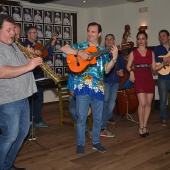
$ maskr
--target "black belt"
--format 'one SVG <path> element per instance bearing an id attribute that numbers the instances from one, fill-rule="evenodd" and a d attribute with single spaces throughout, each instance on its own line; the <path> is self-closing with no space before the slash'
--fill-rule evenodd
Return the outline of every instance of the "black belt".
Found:
<path id="1" fill-rule="evenodd" d="M 135 65 L 136 68 L 141 68 L 150 67 L 150 65 L 146 64 L 138 64 L 140 65 Z"/>

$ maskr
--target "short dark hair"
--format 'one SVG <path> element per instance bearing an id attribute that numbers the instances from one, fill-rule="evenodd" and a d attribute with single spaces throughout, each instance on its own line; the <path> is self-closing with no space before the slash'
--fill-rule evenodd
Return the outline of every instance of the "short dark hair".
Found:
<path id="1" fill-rule="evenodd" d="M 95 22 L 91 22 L 93 23 L 89 23 L 87 27 L 87 29 L 91 26 L 98 26 L 98 33 L 101 33 L 102 32 L 102 28 L 101 25 Z"/>
<path id="2" fill-rule="evenodd" d="M 27 39 L 28 35 L 28 34 L 31 29 L 36 29 L 37 31 L 37 28 L 33 26 L 29 26 L 25 28 L 25 35 Z"/>
<path id="3" fill-rule="evenodd" d="M 162 30 L 160 30 L 159 34 L 160 36 L 160 33 L 164 33 L 163 32 L 167 34 L 168 37 L 170 34 L 168 33 L 170 32 L 164 29 Z"/>
<path id="4" fill-rule="evenodd" d="M 137 39 L 138 37 L 138 35 L 143 34 L 146 38 L 147 40 L 148 38 L 148 37 L 147 33 L 143 31 L 139 31 L 136 36 Z"/>
<path id="5" fill-rule="evenodd" d="M 0 14 L 0 29 L 2 29 L 3 25 L 3 24 L 5 21 L 11 23 L 11 24 L 15 24 L 15 20 L 9 15 L 4 14 Z"/>
<path id="6" fill-rule="evenodd" d="M 114 40 L 115 38 L 116 37 L 112 34 L 107 34 L 105 37 L 105 41 L 108 36 L 112 36 Z"/>

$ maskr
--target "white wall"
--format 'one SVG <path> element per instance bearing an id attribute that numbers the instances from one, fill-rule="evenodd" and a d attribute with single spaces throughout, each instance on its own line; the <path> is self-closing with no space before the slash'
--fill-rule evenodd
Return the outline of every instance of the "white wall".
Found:
<path id="1" fill-rule="evenodd" d="M 169 17 L 170 15 L 169 6 L 170 8 L 170 1 L 168 0 L 145 0 L 144 2 L 134 3 L 128 3 L 128 4 L 112 6 L 100 8 L 84 8 L 85 12 L 81 9 L 78 13 L 78 30 L 82 28 L 84 24 L 86 28 L 88 23 L 93 21 L 98 22 L 101 24 L 103 29 L 102 38 L 104 41 L 104 36 L 108 33 L 112 33 L 116 36 L 116 40 L 117 44 L 121 43 L 122 36 L 124 32 L 124 25 L 129 24 L 131 28 L 131 36 L 129 40 L 133 41 L 134 43 L 136 40 L 136 35 L 140 26 L 141 25 L 145 25 L 145 23 L 148 27 L 148 28 L 147 32 L 149 37 L 148 40 L 148 45 L 150 46 L 154 46 L 158 44 L 158 32 L 162 29 L 166 29 L 170 31 Z M 148 7 L 148 12 L 143 13 L 139 13 L 139 8 L 143 8 L 141 7 Z M 78 33 L 78 41 L 82 41 L 83 39 L 82 35 L 85 33 L 79 32 Z M 84 14 L 86 14 L 86 16 L 82 16 L 82 10 Z"/>

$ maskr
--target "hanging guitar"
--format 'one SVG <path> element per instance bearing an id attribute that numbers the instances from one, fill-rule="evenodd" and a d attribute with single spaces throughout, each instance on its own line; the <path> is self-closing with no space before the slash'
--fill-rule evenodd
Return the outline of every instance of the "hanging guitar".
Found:
<path id="1" fill-rule="evenodd" d="M 96 47 L 92 46 L 89 47 L 85 50 L 80 50 L 83 52 L 87 52 L 91 53 L 91 59 L 89 60 L 83 60 L 78 54 L 77 56 L 72 54 L 67 55 L 66 59 L 67 61 L 68 66 L 72 72 L 79 73 L 83 71 L 87 67 L 90 65 L 95 65 L 96 63 L 96 58 L 102 55 L 103 54 L 110 52 L 111 48 L 107 48 L 103 50 L 98 51 Z"/>
<path id="2" fill-rule="evenodd" d="M 162 69 L 158 70 L 158 73 L 162 75 L 168 75 L 170 72 L 170 66 L 164 66 Z M 170 57 L 170 50 L 166 55 L 162 56 L 157 56 L 160 58 L 166 58 Z M 157 63 L 155 64 L 157 65 L 162 64 L 159 62 Z"/>
<path id="3" fill-rule="evenodd" d="M 49 39 L 47 43 L 44 45 L 40 43 L 36 43 L 34 47 L 34 50 L 38 50 L 42 51 L 42 55 L 40 57 L 44 59 L 47 55 L 48 57 L 48 52 L 47 48 L 50 44 L 53 39 L 52 37 L 51 39 Z M 57 36 L 59 35 L 55 33 L 54 32 L 52 36 Z"/>

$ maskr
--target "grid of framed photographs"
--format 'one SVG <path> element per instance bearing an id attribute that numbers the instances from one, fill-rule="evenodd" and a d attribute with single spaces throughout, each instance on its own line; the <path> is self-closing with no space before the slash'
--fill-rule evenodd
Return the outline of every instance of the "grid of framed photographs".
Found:
<path id="1" fill-rule="evenodd" d="M 60 50 L 61 46 L 72 43 L 72 26 L 71 13 L 67 12 L 59 11 L 55 11 L 42 9 L 34 8 L 30 8 L 18 6 L 4 5 L 2 5 L 2 7 L 0 11 L 0 14 L 8 14 L 12 16 L 15 20 L 21 27 L 22 32 L 21 33 L 21 39 L 20 37 L 21 42 L 25 41 L 25 31 L 24 31 L 26 27 L 31 25 L 36 27 L 38 31 L 38 42 L 43 44 L 44 45 L 49 41 L 52 36 L 53 33 L 57 33 L 58 37 L 51 56 L 46 59 L 45 58 L 45 63 L 51 67 L 56 73 L 58 75 L 63 76 L 68 75 L 70 71 L 69 70 L 67 66 L 66 60 L 62 57 L 62 54 Z"/>

